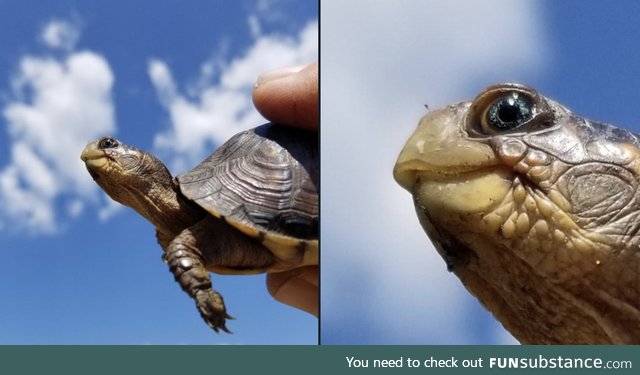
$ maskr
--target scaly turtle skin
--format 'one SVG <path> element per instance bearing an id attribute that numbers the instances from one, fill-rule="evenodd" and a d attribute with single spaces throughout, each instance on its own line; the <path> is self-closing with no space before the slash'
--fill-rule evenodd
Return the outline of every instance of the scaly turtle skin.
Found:
<path id="1" fill-rule="evenodd" d="M 401 152 L 394 170 L 396 182 L 412 193 L 420 222 L 451 271 L 457 275 L 465 286 L 520 342 L 538 344 L 640 344 L 640 195 L 637 191 L 640 175 L 640 142 L 637 135 L 610 125 L 585 119 L 528 87 L 515 84 L 490 86 L 472 101 L 455 104 L 425 115 Z"/>
<path id="2" fill-rule="evenodd" d="M 278 272 L 318 263 L 318 147 L 315 133 L 268 124 L 235 135 L 208 158 L 191 171 L 173 178 L 166 167 L 154 156 L 109 137 L 87 144 L 81 156 L 94 180 L 112 199 L 134 209 L 155 226 L 158 241 L 164 251 L 163 259 L 184 291 L 193 298 L 202 317 L 216 331 L 228 331 L 225 322 L 229 317 L 221 295 L 212 289 L 209 271 L 225 274 L 249 274 L 267 272 Z"/>

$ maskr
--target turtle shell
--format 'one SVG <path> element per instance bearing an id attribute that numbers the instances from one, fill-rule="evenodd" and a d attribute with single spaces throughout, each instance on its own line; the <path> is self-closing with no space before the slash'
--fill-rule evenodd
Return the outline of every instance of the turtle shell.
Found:
<path id="1" fill-rule="evenodd" d="M 210 156 L 192 170 L 177 177 L 181 192 L 211 214 L 224 220 L 242 232 L 257 239 L 278 258 L 288 264 L 306 265 L 318 263 L 318 175 L 319 164 L 317 133 L 273 124 L 267 124 L 237 134 L 222 145 Z"/>

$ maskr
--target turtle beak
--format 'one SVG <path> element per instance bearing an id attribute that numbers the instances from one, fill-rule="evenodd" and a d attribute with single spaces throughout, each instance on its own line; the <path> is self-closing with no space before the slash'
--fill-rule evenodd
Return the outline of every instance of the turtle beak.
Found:
<path id="1" fill-rule="evenodd" d="M 104 151 L 98 149 L 96 142 L 92 142 L 92 143 L 87 144 L 83 151 L 82 152 L 80 157 L 82 161 L 86 163 L 91 160 L 103 158 L 105 155 Z"/>
<path id="2" fill-rule="evenodd" d="M 96 142 L 92 142 L 87 145 L 82 152 L 80 158 L 85 164 L 88 171 L 94 180 L 97 180 L 99 177 L 98 173 L 95 171 L 103 168 L 107 162 L 107 156 L 103 150 L 98 149 Z"/>
<path id="3" fill-rule="evenodd" d="M 471 102 L 461 102 L 439 110 L 431 111 L 422 118 L 414 132 L 409 138 L 399 156 L 394 169 L 394 179 L 405 189 L 412 193 L 419 175 L 442 176 L 450 175 L 454 176 L 488 167 L 492 167 L 499 164 L 494 152 L 488 144 L 471 139 L 467 135 L 462 125 Z"/>

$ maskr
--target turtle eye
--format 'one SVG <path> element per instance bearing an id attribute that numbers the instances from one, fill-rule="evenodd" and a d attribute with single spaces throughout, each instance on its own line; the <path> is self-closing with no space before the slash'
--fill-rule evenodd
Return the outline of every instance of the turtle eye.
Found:
<path id="1" fill-rule="evenodd" d="M 523 85 L 507 83 L 491 86 L 480 93 L 472 102 L 465 116 L 467 134 L 472 137 L 486 138 L 498 135 L 521 135 L 525 133 L 543 131 L 556 125 L 556 111 L 550 106 L 550 102 L 543 96 L 533 89 Z"/>
<path id="2" fill-rule="evenodd" d="M 517 92 L 512 92 L 494 101 L 488 108 L 482 120 L 482 127 L 490 132 L 501 132 L 511 130 L 517 128 L 531 120 L 533 116 L 533 104 L 527 97 Z"/>
<path id="3" fill-rule="evenodd" d="M 118 146 L 118 141 L 110 137 L 106 137 L 104 138 L 103 138 L 99 141 L 98 146 L 101 149 L 114 148 Z"/>

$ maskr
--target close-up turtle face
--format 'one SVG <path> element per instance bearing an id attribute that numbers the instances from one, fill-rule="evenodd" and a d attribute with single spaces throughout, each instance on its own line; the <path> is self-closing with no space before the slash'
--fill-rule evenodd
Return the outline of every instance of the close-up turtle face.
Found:
<path id="1" fill-rule="evenodd" d="M 492 86 L 482 92 L 471 102 L 463 102 L 426 114 L 400 154 L 394 173 L 396 180 L 413 194 L 419 216 L 427 228 L 434 222 L 452 232 L 460 230 L 491 234 L 492 239 L 531 254 L 531 258 L 521 253 L 530 265 L 557 277 L 567 277 L 573 247 L 586 251 L 598 242 L 613 247 L 629 229 L 621 224 L 624 208 L 633 202 L 636 185 L 637 168 L 634 161 L 636 139 L 634 135 L 614 127 L 580 118 L 564 107 L 521 85 L 506 84 Z M 588 260 L 583 270 L 589 269 L 603 261 L 595 252 Z M 560 246 L 560 251 L 546 254 L 537 250 Z"/>
<path id="2" fill-rule="evenodd" d="M 640 205 L 635 193 L 638 179 L 638 140 L 634 134 L 612 126 L 579 117 L 563 106 L 522 85 L 505 84 L 492 86 L 480 93 L 473 101 L 455 104 L 425 115 L 401 152 L 394 170 L 395 180 L 412 194 L 420 222 L 449 268 L 461 278 L 464 284 L 498 315 L 503 314 L 504 305 L 527 299 L 523 293 L 535 294 L 527 285 L 539 285 L 541 297 L 546 283 L 563 286 L 568 293 L 584 293 L 584 288 L 572 289 L 580 283 L 609 284 L 610 298 L 637 303 L 640 297 L 637 282 L 637 253 L 628 249 L 638 245 L 634 235 L 638 230 L 637 212 Z M 506 319 L 513 332 L 519 332 L 518 324 Z M 627 278 L 629 283 L 613 283 L 616 277 Z M 505 282 L 505 270 L 512 270 L 508 275 L 514 279 Z M 491 279 L 490 274 L 502 274 L 501 279 Z M 530 306 L 516 308 L 535 312 Z"/>

